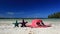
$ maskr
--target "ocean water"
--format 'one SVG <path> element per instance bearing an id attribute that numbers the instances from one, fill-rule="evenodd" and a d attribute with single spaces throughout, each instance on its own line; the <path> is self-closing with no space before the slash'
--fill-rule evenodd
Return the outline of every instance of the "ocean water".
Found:
<path id="1" fill-rule="evenodd" d="M 5 19 L 0 19 L 0 25 L 6 24 L 9 25 L 16 22 L 16 20 L 19 22 L 22 22 L 22 19 Z M 60 19 L 43 19 L 41 20 L 45 23 L 50 23 L 55 25 L 59 25 L 60 23 Z M 31 23 L 33 19 L 23 19 L 29 23 Z"/>

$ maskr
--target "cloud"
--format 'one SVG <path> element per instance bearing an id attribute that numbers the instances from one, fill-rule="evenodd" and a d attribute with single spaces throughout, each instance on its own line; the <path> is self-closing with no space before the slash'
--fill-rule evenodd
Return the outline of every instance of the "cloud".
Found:
<path id="1" fill-rule="evenodd" d="M 12 15 L 20 14 L 18 15 L 23 14 L 24 14 L 24 12 L 7 12 L 7 14 Z"/>
<path id="2" fill-rule="evenodd" d="M 7 12 L 7 14 L 12 15 L 16 14 L 13 12 Z"/>
<path id="3" fill-rule="evenodd" d="M 4 13 L 0 13 L 0 17 L 4 18 L 6 17 L 9 18 L 7 17 L 11 18 L 9 17 L 13 18 L 16 17 L 20 17 L 24 15 L 24 12 L 8 12 Z"/>

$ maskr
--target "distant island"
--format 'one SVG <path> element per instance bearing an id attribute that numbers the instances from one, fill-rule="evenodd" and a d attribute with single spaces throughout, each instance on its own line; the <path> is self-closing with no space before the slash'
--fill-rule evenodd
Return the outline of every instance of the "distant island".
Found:
<path id="1" fill-rule="evenodd" d="M 48 15 L 48 18 L 60 18 L 60 12 L 55 12 L 57 13 L 54 13 L 50 15 Z"/>

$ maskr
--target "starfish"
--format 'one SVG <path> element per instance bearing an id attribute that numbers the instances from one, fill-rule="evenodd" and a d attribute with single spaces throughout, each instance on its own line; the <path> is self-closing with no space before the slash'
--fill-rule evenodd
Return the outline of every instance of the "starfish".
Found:
<path id="1" fill-rule="evenodd" d="M 21 27 L 26 27 L 26 25 L 24 24 L 28 23 L 24 21 L 24 18 L 20 24 L 21 24 Z"/>
<path id="2" fill-rule="evenodd" d="M 16 19 L 16 23 L 12 23 L 16 26 L 14 27 L 19 27 L 19 24 Z"/>

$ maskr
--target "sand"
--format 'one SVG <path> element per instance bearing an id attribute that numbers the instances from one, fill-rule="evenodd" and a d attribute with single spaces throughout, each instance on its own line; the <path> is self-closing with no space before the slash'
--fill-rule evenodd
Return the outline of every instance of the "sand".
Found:
<path id="1" fill-rule="evenodd" d="M 53 24 L 52 27 L 44 28 L 35 28 L 23 27 L 24 28 L 18 27 L 13 27 L 15 26 L 11 23 L 15 23 L 15 20 L 11 20 L 7 19 L 9 20 L 5 19 L 7 20 L 2 19 L 1 21 L 0 19 L 0 34 L 60 34 L 60 19 L 43 19 L 44 24 L 45 23 L 49 23 Z M 31 23 L 31 20 L 25 20 L 29 22 L 27 23 Z M 21 20 L 18 20 L 19 23 Z M 6 25 L 7 24 L 9 25 Z M 19 24 L 19 26 L 20 26 L 20 25 Z"/>
<path id="2" fill-rule="evenodd" d="M 52 25 L 52 27 L 44 28 L 36 28 L 24 27 L 20 28 L 22 27 L 15 27 L 12 25 L 0 25 L 0 34 L 60 34 L 60 25 Z"/>

